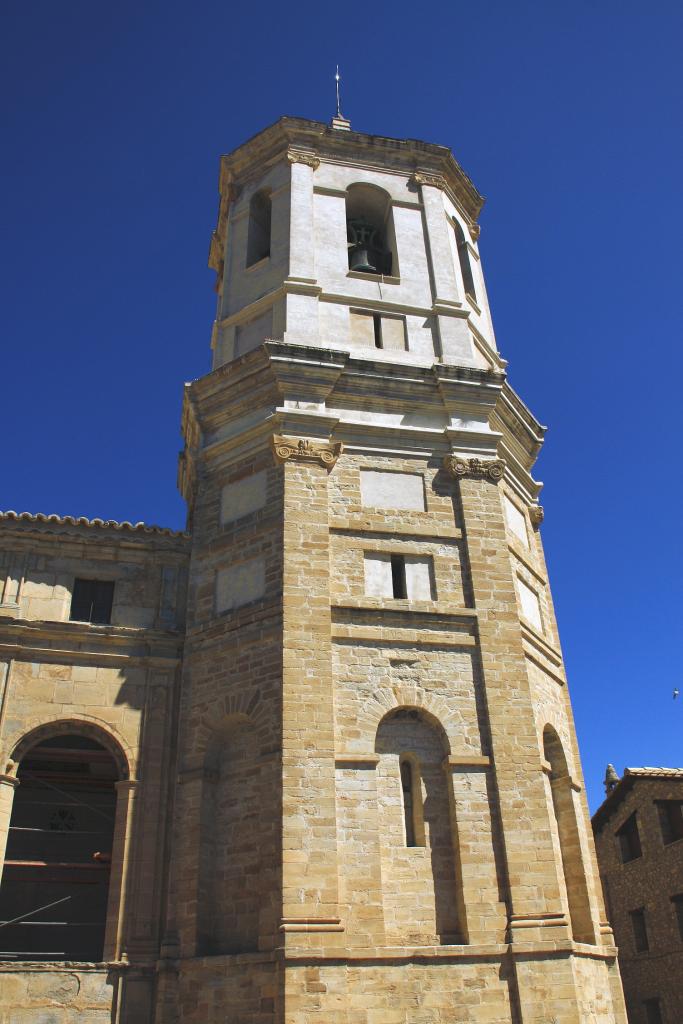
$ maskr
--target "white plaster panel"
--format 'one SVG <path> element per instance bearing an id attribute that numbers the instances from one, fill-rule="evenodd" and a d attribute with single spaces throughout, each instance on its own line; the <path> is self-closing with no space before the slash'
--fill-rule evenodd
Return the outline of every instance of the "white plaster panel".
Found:
<path id="1" fill-rule="evenodd" d="M 257 473 L 226 485 L 222 488 L 221 495 L 220 520 L 221 524 L 229 523 L 264 507 L 266 498 L 266 471 L 262 470 Z"/>
<path id="2" fill-rule="evenodd" d="M 406 348 L 406 337 L 405 322 L 404 318 L 388 317 L 381 317 L 381 334 L 382 348 L 386 350 L 395 350 L 404 351 Z"/>
<path id="3" fill-rule="evenodd" d="M 237 326 L 235 334 L 235 350 L 234 357 L 237 358 L 253 350 L 263 343 L 264 339 L 272 336 L 272 307 L 260 316 Z"/>
<path id="4" fill-rule="evenodd" d="M 216 611 L 220 613 L 237 608 L 260 598 L 265 592 L 265 560 L 261 558 L 255 558 L 221 570 L 216 573 Z"/>
<path id="5" fill-rule="evenodd" d="M 374 318 L 372 313 L 350 310 L 350 337 L 352 346 L 357 347 L 375 347 Z"/>
<path id="6" fill-rule="evenodd" d="M 375 552 L 364 554 L 365 592 L 368 596 L 393 598 L 393 588 L 391 564 L 391 554 Z"/>
<path id="7" fill-rule="evenodd" d="M 505 511 L 506 519 L 511 532 L 527 547 L 529 546 L 528 541 L 528 536 L 525 517 L 521 510 L 505 495 L 503 499 Z"/>
<path id="8" fill-rule="evenodd" d="M 417 601 L 429 601 L 435 598 L 433 583 L 433 568 L 431 556 L 405 556 L 406 591 L 408 600 Z"/>
<path id="9" fill-rule="evenodd" d="M 540 632 L 543 632 L 543 627 L 538 594 L 534 591 L 522 580 L 518 576 L 517 581 L 518 592 L 523 616 Z"/>
<path id="10" fill-rule="evenodd" d="M 376 470 L 360 470 L 361 500 L 363 506 L 378 508 L 426 511 L 423 475 Z"/>

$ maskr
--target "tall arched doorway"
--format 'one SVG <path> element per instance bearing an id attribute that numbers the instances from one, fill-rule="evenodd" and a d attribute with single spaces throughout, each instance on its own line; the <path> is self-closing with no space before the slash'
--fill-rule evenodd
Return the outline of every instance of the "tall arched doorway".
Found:
<path id="1" fill-rule="evenodd" d="M 35 744 L 22 755 L 18 771 L 19 784 L 14 797 L 0 896 L 0 960 L 67 960 L 97 962 L 102 960 L 107 909 L 116 800 L 115 783 L 120 775 L 113 755 L 97 741 L 76 733 L 60 733 Z"/>

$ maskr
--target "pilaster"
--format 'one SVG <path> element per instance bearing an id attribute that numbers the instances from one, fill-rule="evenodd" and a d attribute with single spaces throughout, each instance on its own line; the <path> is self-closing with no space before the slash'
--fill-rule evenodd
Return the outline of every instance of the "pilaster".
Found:
<path id="1" fill-rule="evenodd" d="M 537 768 L 540 756 L 527 671 L 522 644 L 515 587 L 507 550 L 506 533 L 497 481 L 502 475 L 501 462 L 472 460 L 456 465 L 473 597 L 478 616 L 481 663 L 499 801 L 509 892 L 510 911 L 509 930 L 512 943 L 541 945 L 569 939 L 569 926 L 562 908 L 542 773 Z M 529 836 L 535 837 L 530 847 Z M 453 462 L 446 465 L 453 471 Z"/>
<path id="2" fill-rule="evenodd" d="M 295 438 L 288 444 L 281 437 L 275 448 L 277 458 L 283 463 L 284 485 L 283 672 L 283 932 L 300 945 L 307 935 L 340 929 L 336 830 L 333 689 L 331 650 L 331 621 L 329 583 L 329 538 L 327 476 L 340 450 L 332 446 Z"/>
<path id="3" fill-rule="evenodd" d="M 437 321 L 443 361 L 449 363 L 473 363 L 473 350 L 467 323 L 467 311 L 462 309 L 462 298 L 459 293 L 449 236 L 449 228 L 443 201 L 443 189 L 446 183 L 440 176 L 417 173 L 412 178 L 420 186 L 422 198 L 425 223 L 425 234 L 432 281 L 434 314 Z"/>

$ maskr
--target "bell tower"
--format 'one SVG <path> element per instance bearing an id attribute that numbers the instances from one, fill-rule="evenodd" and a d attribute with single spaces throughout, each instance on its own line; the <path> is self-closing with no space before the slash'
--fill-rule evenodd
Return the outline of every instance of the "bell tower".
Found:
<path id="1" fill-rule="evenodd" d="M 604 911 L 563 664 L 541 542 L 540 486 L 530 475 L 545 431 L 510 386 L 493 331 L 478 248 L 480 195 L 447 147 L 361 134 L 337 118 L 331 125 L 284 117 L 221 160 L 219 217 L 209 250 L 218 290 L 212 371 L 186 387 L 179 483 L 188 504 L 193 532 L 167 924 L 159 974 L 157 1021 L 251 1024 L 408 1024 L 565 1024 L 625 1022 L 614 942 Z"/>

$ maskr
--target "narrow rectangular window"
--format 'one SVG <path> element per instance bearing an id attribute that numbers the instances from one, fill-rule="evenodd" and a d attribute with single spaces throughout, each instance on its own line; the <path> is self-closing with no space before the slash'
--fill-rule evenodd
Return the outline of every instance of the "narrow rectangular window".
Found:
<path id="1" fill-rule="evenodd" d="M 660 800 L 655 802 L 658 812 L 663 843 L 667 845 L 683 838 L 683 802 L 676 800 Z"/>
<path id="2" fill-rule="evenodd" d="M 114 582 L 84 579 L 75 579 L 69 616 L 70 620 L 88 622 L 95 624 L 109 624 L 111 620 L 111 614 L 113 602 Z"/>
<path id="3" fill-rule="evenodd" d="M 396 599 L 406 599 L 407 595 L 405 563 L 405 558 L 403 555 L 391 554 L 391 566 L 393 597 Z"/>
<path id="4" fill-rule="evenodd" d="M 377 314 L 373 315 L 374 344 L 377 349 L 382 349 L 383 345 L 382 340 L 381 316 Z"/>
<path id="5" fill-rule="evenodd" d="M 416 841 L 414 815 L 413 776 L 413 767 L 409 761 L 405 760 L 400 762 L 401 783 L 402 787 L 406 842 L 406 847 L 416 847 Z"/>
<path id="6" fill-rule="evenodd" d="M 615 833 L 619 846 L 622 863 L 626 863 L 641 857 L 642 853 L 635 811 Z"/>
<path id="7" fill-rule="evenodd" d="M 644 952 L 649 950 L 649 944 L 645 916 L 645 910 L 641 908 L 636 910 L 630 911 L 630 915 L 634 941 L 634 947 L 636 952 Z"/>
<path id="8" fill-rule="evenodd" d="M 680 941 L 683 942 L 683 894 L 679 894 L 671 897 L 672 906 L 676 919 L 679 937 Z"/>
<path id="9" fill-rule="evenodd" d="M 663 1020 L 659 998 L 652 998 L 644 1001 L 643 1004 L 645 1010 L 646 1020 L 647 1024 L 663 1024 Z"/>

